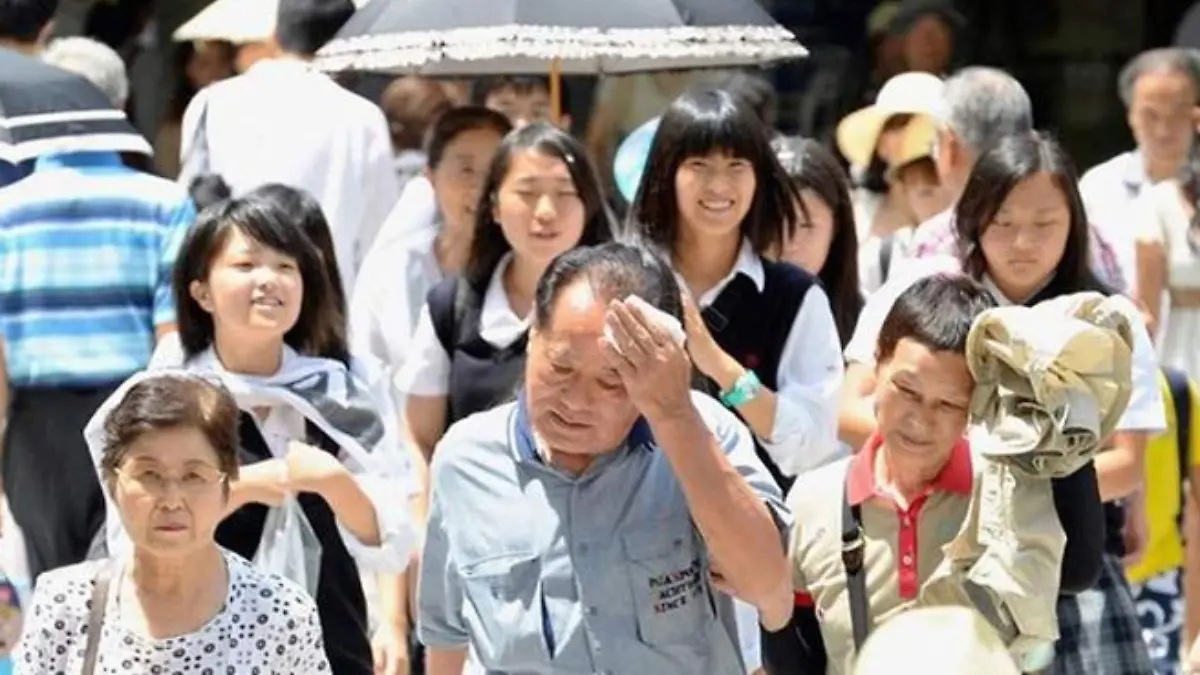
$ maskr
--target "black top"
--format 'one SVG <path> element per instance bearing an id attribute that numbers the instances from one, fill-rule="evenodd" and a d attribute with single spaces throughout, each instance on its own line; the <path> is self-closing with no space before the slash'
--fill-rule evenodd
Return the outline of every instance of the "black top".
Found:
<path id="1" fill-rule="evenodd" d="M 496 348 L 481 337 L 481 316 L 486 289 L 480 289 L 459 278 L 451 278 L 442 281 L 431 289 L 427 297 L 432 322 L 439 340 L 449 357 L 451 365 L 447 402 L 447 429 L 455 422 L 468 416 L 514 400 L 521 383 L 526 359 L 527 331 L 508 347 Z"/>
<path id="2" fill-rule="evenodd" d="M 759 292 L 753 280 L 744 274 L 739 274 L 725 286 L 714 301 L 701 312 L 717 344 L 744 367 L 753 370 L 765 387 L 773 391 L 778 389 L 778 372 L 784 349 L 796 317 L 810 288 L 818 281 L 812 275 L 790 264 L 764 260 L 762 262 L 764 273 L 763 291 Z M 756 438 L 755 443 L 758 456 L 786 494 L 795 478 L 784 476 Z M 716 396 L 720 393 L 718 384 L 706 377 L 698 376 L 697 388 Z"/>
<path id="3" fill-rule="evenodd" d="M 322 546 L 318 591 L 315 599 L 322 627 L 326 651 L 333 675 L 374 675 L 372 653 L 368 635 L 367 608 L 357 565 L 343 543 L 333 511 L 320 496 L 313 494 L 299 494 L 298 500 Z M 216 539 L 219 544 L 248 559 L 253 559 L 261 541 L 268 507 L 261 504 L 247 504 L 228 516 L 217 528 Z M 243 411 L 240 417 L 239 463 L 244 466 L 273 458 L 253 418 Z M 312 425 L 307 425 L 308 442 L 334 455 L 338 454 L 338 446 Z"/>

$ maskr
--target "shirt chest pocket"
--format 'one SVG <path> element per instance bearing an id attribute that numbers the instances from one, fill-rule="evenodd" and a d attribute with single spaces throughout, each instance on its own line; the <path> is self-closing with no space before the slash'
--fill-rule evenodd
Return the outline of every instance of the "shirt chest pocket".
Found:
<path id="1" fill-rule="evenodd" d="M 541 578 L 540 556 L 530 551 L 500 554 L 460 564 L 459 571 L 464 599 L 463 614 L 484 666 L 490 669 L 505 670 L 519 669 L 522 664 L 543 663 L 549 656 L 549 638 L 546 634 L 545 609 Z"/>
<path id="2" fill-rule="evenodd" d="M 659 527 L 642 528 L 623 535 L 622 541 L 636 614 L 639 640 L 650 646 L 662 646 L 703 640 L 708 626 L 715 616 L 707 575 L 707 568 L 695 537 L 690 530 L 665 524 Z"/>

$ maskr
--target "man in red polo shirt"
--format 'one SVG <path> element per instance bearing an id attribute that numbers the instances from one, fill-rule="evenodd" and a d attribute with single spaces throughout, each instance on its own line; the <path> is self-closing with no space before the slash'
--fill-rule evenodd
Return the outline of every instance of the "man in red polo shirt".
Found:
<path id="1" fill-rule="evenodd" d="M 965 344 L 975 317 L 995 305 L 985 289 L 962 277 L 935 276 L 920 280 L 899 297 L 882 326 L 877 347 L 876 431 L 854 457 L 801 476 L 788 497 L 795 519 L 789 550 L 795 598 L 780 598 L 777 606 L 760 608 L 763 627 L 775 633 L 764 643 L 764 660 L 772 672 L 850 674 L 858 647 L 873 627 L 915 604 L 923 585 L 943 560 L 943 548 L 960 532 L 971 498 L 974 476 L 970 449 L 964 437 L 974 383 L 965 358 Z M 1068 541 L 1062 569 L 1062 588 L 1068 591 L 1089 587 L 1100 568 L 1103 523 L 1094 467 L 1090 464 L 1069 477 L 1054 481 L 1055 505 Z M 855 604 L 850 588 L 856 583 L 865 602 Z"/>

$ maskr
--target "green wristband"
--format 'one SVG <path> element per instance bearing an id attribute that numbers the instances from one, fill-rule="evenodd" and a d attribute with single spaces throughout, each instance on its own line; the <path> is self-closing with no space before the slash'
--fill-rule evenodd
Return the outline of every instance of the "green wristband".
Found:
<path id="1" fill-rule="evenodd" d="M 720 401 L 729 408 L 736 408 L 754 399 L 762 389 L 763 385 L 753 370 L 747 370 L 737 380 L 731 389 L 720 394 Z"/>

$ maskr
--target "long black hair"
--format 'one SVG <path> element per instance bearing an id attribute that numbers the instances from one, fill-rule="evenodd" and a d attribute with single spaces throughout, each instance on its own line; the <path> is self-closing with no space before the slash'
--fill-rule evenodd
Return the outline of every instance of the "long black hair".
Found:
<path id="1" fill-rule="evenodd" d="M 1061 192 L 1067 204 L 1069 215 L 1069 231 L 1065 248 L 1053 277 L 1044 289 L 1027 302 L 1032 302 L 1083 291 L 1113 292 L 1096 277 L 1091 267 L 1089 254 L 1090 240 L 1089 224 L 1078 188 L 1078 175 L 1070 157 L 1058 142 L 1044 133 L 1032 131 L 1006 137 L 983 153 L 975 164 L 955 211 L 959 255 L 964 272 L 976 280 L 981 280 L 987 268 L 980 240 L 1009 194 L 1018 183 L 1039 173 L 1046 172 Z"/>
<path id="2" fill-rule="evenodd" d="M 348 365 L 349 351 L 345 341 L 345 313 L 338 308 L 326 270 L 326 265 L 317 247 L 275 199 L 252 193 L 215 204 L 201 212 L 181 247 L 174 270 L 173 286 L 180 339 L 185 355 L 189 358 L 212 346 L 215 332 L 213 317 L 196 302 L 190 291 L 191 282 L 207 280 L 214 260 L 225 245 L 234 229 L 263 245 L 295 259 L 303 284 L 301 309 L 296 324 L 284 335 L 284 342 L 300 353 L 334 359 Z"/>
<path id="3" fill-rule="evenodd" d="M 498 191 L 508 174 L 515 156 L 522 152 L 531 150 L 545 156 L 561 160 L 567 168 L 584 208 L 584 228 L 578 245 L 593 245 L 611 240 L 614 234 L 612 221 L 597 172 L 584 147 L 571 135 L 549 124 L 535 123 L 509 133 L 502 141 L 493 158 L 482 188 L 470 253 L 463 275 L 470 284 L 480 290 L 485 288 L 501 259 L 512 248 L 492 214 Z"/>
<path id="4" fill-rule="evenodd" d="M 819 143 L 810 139 L 775 141 L 775 146 L 782 164 L 798 192 L 810 190 L 829 207 L 832 215 L 833 231 L 827 258 L 817 275 L 829 299 L 841 343 L 844 348 L 852 335 L 865 302 L 859 284 L 857 235 L 848 179 L 835 156 Z M 806 211 L 801 199 L 796 202 L 806 220 L 811 217 Z"/>
<path id="5" fill-rule="evenodd" d="M 648 155 L 642 179 L 629 214 L 630 227 L 644 240 L 667 250 L 673 250 L 679 230 L 679 210 L 674 177 L 686 159 L 722 152 L 749 161 L 755 170 L 756 187 L 751 206 L 741 224 L 742 235 L 749 240 L 755 252 L 762 256 L 778 249 L 794 232 L 797 214 L 794 206 L 797 193 L 771 147 L 766 128 L 756 114 L 734 95 L 718 88 L 687 93 L 675 100 L 662 117 Z"/>

